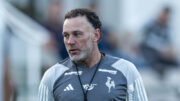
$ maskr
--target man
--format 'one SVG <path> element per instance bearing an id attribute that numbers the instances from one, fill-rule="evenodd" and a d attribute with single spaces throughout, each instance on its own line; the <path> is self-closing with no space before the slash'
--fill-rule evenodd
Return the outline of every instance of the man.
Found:
<path id="1" fill-rule="evenodd" d="M 110 56 L 100 52 L 97 44 L 101 37 L 101 23 L 97 15 L 93 12 L 87 9 L 75 9 L 68 12 L 65 16 L 65 18 L 63 26 L 63 30 L 64 42 L 68 53 L 70 58 L 67 59 L 51 67 L 44 75 L 40 84 L 39 91 L 39 100 L 42 101 L 102 101 L 126 101 L 124 100 L 133 101 L 147 101 L 145 90 L 140 75 L 133 64 L 123 59 L 118 58 Z"/>
<path id="2" fill-rule="evenodd" d="M 176 59 L 177 58 L 173 47 L 172 45 L 171 34 L 171 29 L 169 23 L 171 15 L 171 8 L 169 7 L 164 7 L 160 12 L 156 19 L 155 19 L 152 21 L 151 21 L 145 26 L 143 34 L 144 34 L 144 38 L 143 38 L 141 46 L 142 54 L 147 61 L 148 65 L 150 65 L 154 70 L 158 72 L 162 78 L 164 75 L 165 71 L 173 67 L 178 67 L 178 63 Z"/>

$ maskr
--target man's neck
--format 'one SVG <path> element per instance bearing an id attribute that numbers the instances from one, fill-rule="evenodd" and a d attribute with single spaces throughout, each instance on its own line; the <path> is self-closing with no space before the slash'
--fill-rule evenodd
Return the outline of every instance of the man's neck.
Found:
<path id="1" fill-rule="evenodd" d="M 86 66 L 90 68 L 92 67 L 100 61 L 101 57 L 101 53 L 98 51 L 98 52 L 93 54 L 92 52 L 92 55 L 90 57 L 92 58 L 87 59 L 86 62 Z"/>
<path id="2" fill-rule="evenodd" d="M 99 51 L 95 51 L 97 52 L 94 52 L 86 59 L 82 61 L 76 62 L 79 64 L 83 64 L 89 68 L 93 67 L 93 66 L 99 62 L 101 58 L 101 53 Z"/>

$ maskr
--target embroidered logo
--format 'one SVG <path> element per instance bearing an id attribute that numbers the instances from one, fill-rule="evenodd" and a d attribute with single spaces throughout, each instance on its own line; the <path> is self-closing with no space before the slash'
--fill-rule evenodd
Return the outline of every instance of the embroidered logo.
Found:
<path id="1" fill-rule="evenodd" d="M 89 87 L 89 84 L 85 84 L 84 86 L 83 84 L 83 88 L 86 90 L 90 90 L 94 89 L 94 87 L 98 84 L 91 84 Z"/>
<path id="2" fill-rule="evenodd" d="M 111 91 L 112 86 L 114 88 L 115 88 L 115 84 L 114 80 L 110 80 L 113 79 L 111 77 L 107 77 L 107 82 L 105 83 L 109 90 L 108 91 L 109 94 Z"/>
<path id="3" fill-rule="evenodd" d="M 117 71 L 114 70 L 102 69 L 97 70 L 101 72 L 106 72 L 111 74 L 116 75 Z"/>
<path id="4" fill-rule="evenodd" d="M 67 87 L 66 85 L 66 89 L 65 87 L 64 91 L 73 91 L 74 89 L 70 83 Z"/>
<path id="5" fill-rule="evenodd" d="M 80 71 L 77 73 L 76 71 L 71 71 L 73 72 L 68 72 L 64 74 L 65 76 L 70 75 L 78 75 L 79 72 L 79 75 L 83 74 L 82 73 L 82 71 Z"/>

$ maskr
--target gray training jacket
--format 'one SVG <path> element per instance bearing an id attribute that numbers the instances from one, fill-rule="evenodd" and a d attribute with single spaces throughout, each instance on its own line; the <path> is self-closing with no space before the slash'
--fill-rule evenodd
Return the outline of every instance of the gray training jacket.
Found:
<path id="1" fill-rule="evenodd" d="M 87 97 L 88 101 L 148 101 L 144 86 L 140 75 L 135 66 L 130 62 L 126 60 L 108 55 L 104 55 L 99 66 L 94 78 L 91 84 L 89 85 L 90 80 L 92 77 L 97 67 L 97 64 L 91 68 L 88 68 L 83 65 L 77 65 L 84 90 L 88 90 Z M 64 61 L 53 66 L 46 71 L 41 81 L 39 88 L 39 101 L 83 101 L 84 97 L 83 93 L 78 77 L 76 69 L 74 63 L 69 59 L 64 60 Z"/>

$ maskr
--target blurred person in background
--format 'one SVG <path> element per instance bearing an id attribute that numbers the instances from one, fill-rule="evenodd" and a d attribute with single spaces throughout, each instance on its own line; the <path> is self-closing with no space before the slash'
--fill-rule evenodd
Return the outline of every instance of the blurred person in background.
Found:
<path id="1" fill-rule="evenodd" d="M 3 71 L 0 71 L 4 73 L 1 74 L 2 78 L 2 82 L 1 80 L 2 84 L 3 85 L 1 85 L 3 89 L 1 90 L 4 90 L 0 92 L 2 92 L 2 95 L 0 95 L 0 99 L 3 99 L 3 101 L 10 101 L 12 97 L 13 93 L 13 88 L 11 79 L 10 74 L 10 72 L 9 67 L 10 69 L 9 63 L 10 65 L 8 55 L 6 55 L 2 58 L 4 58 L 4 65 L 1 70 Z"/>
<path id="2" fill-rule="evenodd" d="M 57 52 L 54 52 L 58 54 L 56 58 L 59 59 L 66 59 L 64 58 L 68 57 L 68 55 L 66 51 L 65 46 L 63 42 L 63 38 L 62 34 L 59 33 L 62 33 L 62 23 L 61 14 L 63 10 L 63 8 L 60 1 L 53 1 L 48 4 L 47 20 L 44 24 L 45 28 L 47 28 L 50 32 L 51 39 L 47 46 L 50 50 L 55 51 Z"/>
<path id="3" fill-rule="evenodd" d="M 126 60 L 122 59 L 100 52 L 98 47 L 98 43 L 101 37 L 101 22 L 98 17 L 93 11 L 86 9 L 75 9 L 68 12 L 65 16 L 63 27 L 63 31 L 64 41 L 69 57 L 53 66 L 46 71 L 41 81 L 39 88 L 39 101 L 99 101 L 147 101 L 147 97 L 141 77 L 135 66 L 130 62 Z"/>
<path id="4" fill-rule="evenodd" d="M 113 56 L 120 57 L 128 60 L 129 61 L 133 62 L 137 67 L 138 65 L 138 68 L 142 67 L 143 64 L 144 66 L 144 61 L 141 57 L 139 53 L 139 48 L 140 47 L 136 46 L 136 42 L 134 40 L 132 35 L 134 34 L 124 33 L 126 35 L 122 36 L 122 34 L 120 37 L 119 33 L 116 32 L 110 28 L 110 26 L 103 24 L 102 29 L 101 27 L 102 38 L 100 42 L 98 44 L 99 50 L 106 53 L 111 54 Z M 97 3 L 96 1 L 92 1 L 90 4 L 90 8 L 92 11 L 100 13 L 99 10 L 98 5 L 97 7 Z M 125 43 L 127 44 L 124 44 Z"/>
<path id="5" fill-rule="evenodd" d="M 137 69 L 145 69 L 146 65 L 146 62 L 141 53 L 141 48 L 140 50 L 139 44 L 136 38 L 135 33 L 129 30 L 124 30 L 126 31 L 123 31 L 119 38 L 120 41 L 120 45 L 121 57 L 123 57 L 123 58 L 132 62 L 137 66 Z"/>
<path id="6" fill-rule="evenodd" d="M 4 78 L 3 79 L 4 91 L 3 90 L 4 94 L 4 101 L 11 101 L 13 98 L 13 91 L 14 91 L 11 78 L 10 76 L 10 72 L 9 67 L 10 69 L 9 63 L 10 65 L 8 56 L 5 56 L 5 60 L 4 73 L 4 77 L 3 75 Z"/>
<path id="7" fill-rule="evenodd" d="M 117 57 L 121 57 L 121 55 L 119 49 L 119 38 L 116 33 L 109 29 L 111 28 L 109 26 L 104 24 L 101 29 L 101 33 L 102 33 L 101 39 L 98 44 L 99 50 L 103 52 L 105 52 Z M 93 12 L 100 13 L 99 10 L 98 5 L 97 7 L 97 3 L 96 1 L 92 1 L 90 4 L 90 8 Z"/>
<path id="8" fill-rule="evenodd" d="M 143 39 L 141 47 L 142 53 L 149 65 L 154 69 L 161 75 L 163 75 L 165 70 L 167 70 L 168 67 L 177 66 L 178 64 L 175 56 L 176 56 L 174 51 L 172 45 L 170 37 L 170 34 L 169 21 L 171 10 L 169 7 L 164 7 L 161 12 L 160 11 L 158 18 L 153 21 L 152 21 L 145 26 L 144 33 L 144 39 Z"/>
<path id="9" fill-rule="evenodd" d="M 1 91 L 2 93 L 2 95 L 1 94 L 0 97 L 2 96 L 1 100 L 2 99 L 4 101 L 10 101 L 12 100 L 14 96 L 13 97 L 15 90 L 14 85 L 11 75 L 10 56 L 9 58 L 10 51 L 9 53 L 10 49 L 10 44 L 9 40 L 11 35 L 10 36 L 10 31 L 9 27 L 5 25 L 5 27 L 3 28 L 1 28 L 2 33 L 1 31 L 0 34 L 2 35 L 0 35 L 2 38 L 1 42 L 2 46 L 1 49 L 2 47 L 1 53 L 2 51 L 2 57 L 0 58 L 4 60 L 0 60 L 0 61 L 4 63 L 2 63 L 2 68 L 0 72 L 2 72 L 1 77 L 2 75 L 2 79 L 1 83 L 2 81 L 1 85 L 2 84 L 1 86 L 3 91 Z"/>

